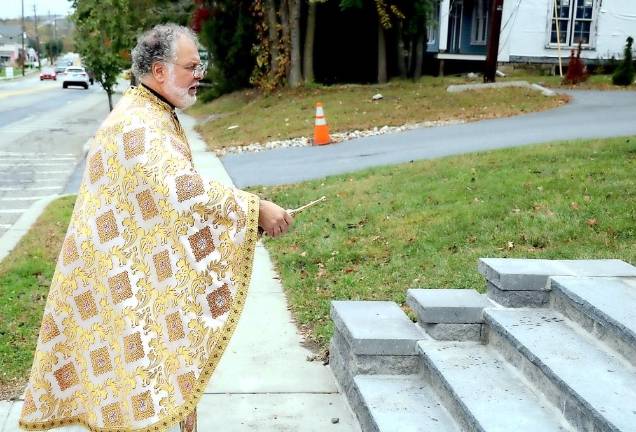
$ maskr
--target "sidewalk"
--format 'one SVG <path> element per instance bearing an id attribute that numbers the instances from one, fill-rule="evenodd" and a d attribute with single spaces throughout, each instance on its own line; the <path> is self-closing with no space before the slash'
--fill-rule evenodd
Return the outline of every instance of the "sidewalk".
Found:
<path id="1" fill-rule="evenodd" d="M 321 363 L 306 360 L 313 353 L 302 347 L 302 340 L 293 321 L 279 280 L 265 247 L 259 242 L 256 249 L 252 279 L 243 314 L 234 335 L 205 392 L 198 408 L 199 432 L 222 430 L 229 432 L 259 431 L 264 432 L 295 431 L 300 432 L 326 431 L 359 432 L 360 428 L 345 399 L 337 387 L 330 369 Z M 232 184 L 222 164 L 213 154 L 207 151 L 204 143 L 193 129 L 195 120 L 180 113 L 192 148 L 195 165 L 202 173 L 227 185 Z M 13 432 L 18 430 L 17 423 L 23 400 L 15 401 L 0 401 L 0 432 Z M 80 426 L 54 429 L 61 432 L 85 431 Z"/>
<path id="2" fill-rule="evenodd" d="M 14 82 L 23 79 L 29 78 L 29 77 L 34 75 L 39 74 L 40 70 L 36 69 L 30 69 L 26 71 L 24 77 L 22 74 L 22 70 L 20 69 L 14 69 L 14 75 L 11 77 L 1 76 L 0 78 L 0 82 Z M 48 66 L 44 66 L 42 67 L 46 67 Z"/>

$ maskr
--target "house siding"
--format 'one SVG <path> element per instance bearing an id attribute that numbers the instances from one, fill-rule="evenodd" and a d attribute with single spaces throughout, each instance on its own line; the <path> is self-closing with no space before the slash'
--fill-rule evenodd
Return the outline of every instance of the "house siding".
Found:
<path id="1" fill-rule="evenodd" d="M 556 46 L 549 44 L 550 21 L 549 17 L 553 12 L 552 6 L 554 0 L 504 0 L 498 60 L 502 62 L 533 62 L 548 63 L 558 61 L 558 56 L 568 59 L 571 47 L 564 44 L 559 51 Z M 581 56 L 591 63 L 612 58 L 622 59 L 626 39 L 629 35 L 636 39 L 636 0 L 596 0 L 590 37 L 590 46 L 583 48 Z M 452 0 L 442 1 L 442 6 L 438 15 L 440 20 L 446 19 L 446 23 L 438 25 L 437 41 L 445 38 L 442 52 L 465 54 L 486 54 L 486 45 L 471 45 L 471 33 L 473 0 L 464 0 L 463 17 L 460 48 L 456 50 L 451 42 L 452 28 L 449 11 Z M 437 42 L 427 47 L 427 52 L 434 52 L 441 45 Z M 447 34 L 443 33 L 447 28 Z"/>
<path id="2" fill-rule="evenodd" d="M 557 60 L 559 52 L 556 47 L 548 46 L 549 21 L 548 17 L 552 12 L 551 4 L 553 0 L 507 0 L 504 4 L 502 20 L 502 31 L 500 39 L 499 61 L 503 62 L 524 60 L 529 61 L 544 61 L 552 59 Z M 595 9 L 596 21 L 592 24 L 591 48 L 583 49 L 581 55 L 584 59 L 598 60 L 613 58 L 622 58 L 626 38 L 631 35 L 636 38 L 636 0 L 602 0 Z M 565 58 L 569 57 L 570 46 L 563 46 L 561 50 L 561 56 Z"/>

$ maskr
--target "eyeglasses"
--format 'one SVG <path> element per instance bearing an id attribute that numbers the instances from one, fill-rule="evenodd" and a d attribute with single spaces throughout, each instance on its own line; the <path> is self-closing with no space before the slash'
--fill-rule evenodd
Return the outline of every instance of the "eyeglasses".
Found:
<path id="1" fill-rule="evenodd" d="M 198 79 L 204 78 L 207 72 L 207 63 L 201 63 L 196 65 L 186 66 L 181 65 L 176 63 L 170 63 L 176 65 L 191 72 L 194 78 L 200 78 Z"/>

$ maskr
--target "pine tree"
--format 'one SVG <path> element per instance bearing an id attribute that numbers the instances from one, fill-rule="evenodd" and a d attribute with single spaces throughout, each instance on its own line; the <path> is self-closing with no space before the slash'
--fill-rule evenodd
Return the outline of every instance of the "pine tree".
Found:
<path id="1" fill-rule="evenodd" d="M 612 78 L 614 85 L 620 85 L 627 86 L 631 85 L 634 80 L 635 71 L 633 62 L 632 57 L 632 49 L 633 39 L 631 36 L 626 39 L 627 43 L 624 52 L 624 56 L 623 61 L 619 65 L 614 74 Z"/>

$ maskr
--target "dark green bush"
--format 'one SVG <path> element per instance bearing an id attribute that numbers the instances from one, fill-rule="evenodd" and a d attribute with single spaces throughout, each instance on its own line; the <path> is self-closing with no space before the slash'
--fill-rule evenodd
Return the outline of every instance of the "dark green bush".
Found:
<path id="1" fill-rule="evenodd" d="M 627 39 L 626 47 L 625 47 L 623 60 L 618 67 L 614 73 L 612 79 L 614 85 L 621 85 L 626 86 L 631 85 L 634 80 L 635 71 L 632 56 L 632 49 L 633 39 L 630 35 Z"/>

